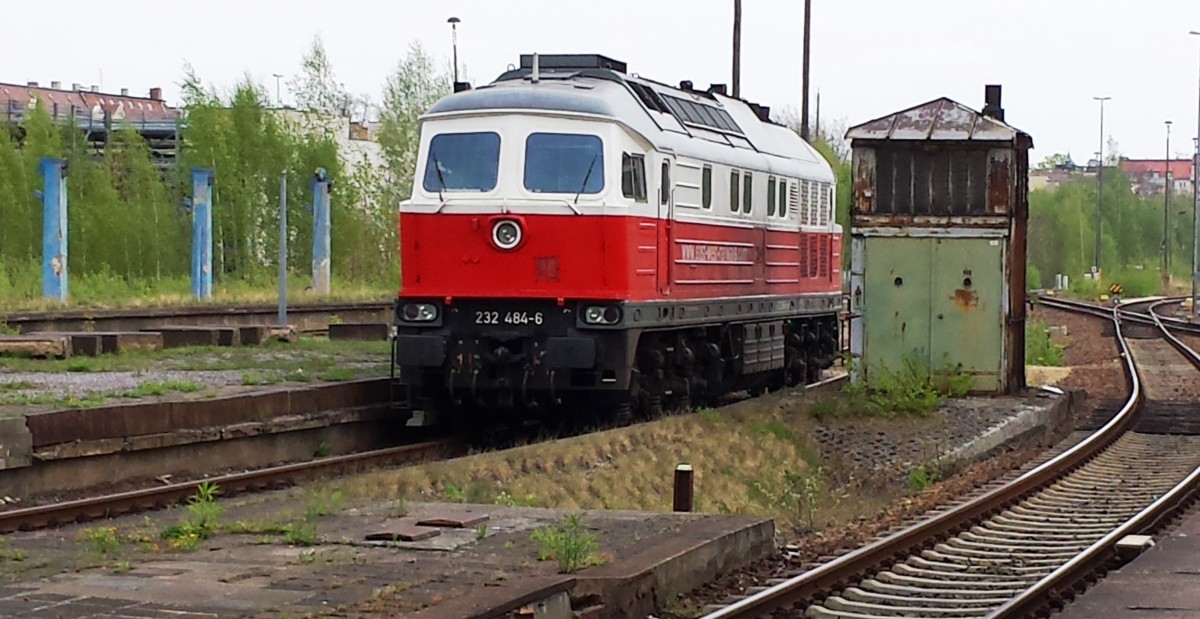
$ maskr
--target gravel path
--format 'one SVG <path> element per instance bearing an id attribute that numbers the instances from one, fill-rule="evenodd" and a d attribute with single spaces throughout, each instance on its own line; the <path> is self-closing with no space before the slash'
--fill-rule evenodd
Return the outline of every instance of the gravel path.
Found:
<path id="1" fill-rule="evenodd" d="M 214 387 L 239 386 L 243 384 L 243 371 L 169 371 L 147 370 L 138 372 L 76 372 L 56 373 L 8 372 L 0 373 L 0 392 L 15 395 L 50 395 L 61 397 L 74 394 L 123 392 L 135 389 L 140 385 L 147 382 L 176 381 L 194 382 L 204 387 Z M 14 389 L 3 389 L 4 384 L 28 384 L 28 388 Z"/>
<path id="2" fill-rule="evenodd" d="M 892 421 L 865 419 L 819 425 L 815 431 L 821 450 L 842 473 L 865 483 L 888 485 L 904 480 L 912 470 L 950 453 L 1018 415 L 1022 398 L 969 397 L 949 400 L 924 418 Z"/>

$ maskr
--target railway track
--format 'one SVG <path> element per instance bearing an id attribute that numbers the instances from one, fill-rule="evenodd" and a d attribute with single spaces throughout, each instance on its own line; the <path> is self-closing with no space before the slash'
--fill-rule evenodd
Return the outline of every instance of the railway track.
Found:
<path id="1" fill-rule="evenodd" d="M 1172 383 L 1200 379 L 1200 358 L 1170 333 L 1175 328 L 1155 311 L 1172 299 L 1145 300 L 1146 310 L 1103 309 L 1113 324 L 1129 380 L 1129 398 L 1095 431 L 1076 438 L 1078 442 L 1021 475 L 960 504 L 937 511 L 917 523 L 705 615 L 705 619 L 730 619 L 762 616 L 861 619 L 880 617 L 1029 617 L 1048 613 L 1081 584 L 1117 563 L 1116 544 L 1130 534 L 1151 532 L 1190 502 L 1200 481 L 1200 436 L 1179 435 L 1181 411 L 1194 407 L 1193 400 L 1185 402 L 1170 399 L 1179 390 Z M 1122 329 L 1132 324 L 1145 326 L 1148 322 L 1157 328 L 1163 339 L 1132 339 Z M 1159 367 L 1184 355 L 1188 376 L 1139 369 Z M 1095 314 L 1095 306 L 1080 308 L 1065 302 L 1061 308 Z"/>
<path id="2" fill-rule="evenodd" d="M 16 312 L 0 313 L 0 321 L 9 328 L 25 333 L 36 331 L 80 332 L 85 331 L 130 331 L 167 326 L 238 326 L 276 324 L 278 313 L 277 304 L 211 304 L 175 307 L 104 309 L 77 309 L 43 312 Z M 300 331 L 318 331 L 326 328 L 335 315 L 344 322 L 377 322 L 390 320 L 392 306 L 390 298 L 378 301 L 307 303 L 289 304 L 287 308 L 289 323 L 295 324 Z"/>
<path id="3" fill-rule="evenodd" d="M 206 481 L 216 484 L 225 496 L 286 486 L 310 479 L 370 471 L 387 466 L 405 465 L 466 455 L 473 448 L 503 448 L 510 445 L 526 443 L 547 428 L 539 427 L 532 430 L 528 428 L 479 428 L 469 436 L 458 436 L 387 448 L 281 465 L 118 493 L 16 509 L 0 509 L 0 534 L 51 527 L 106 518 L 153 509 L 160 509 L 184 501 L 195 493 L 198 482 Z M 582 422 L 574 424 L 565 424 L 551 430 L 554 436 L 564 438 L 595 430 Z M 805 386 L 807 390 L 816 391 L 837 386 L 846 380 L 846 375 L 839 375 Z M 728 404 L 741 398 L 731 397 Z"/>
<path id="4" fill-rule="evenodd" d="M 205 480 L 217 484 L 223 496 L 278 487 L 317 477 L 350 474 L 372 470 L 382 466 L 418 463 L 427 460 L 452 457 L 465 454 L 468 448 L 463 440 L 448 438 L 402 446 L 307 461 L 212 477 Z M 152 509 L 162 508 L 183 501 L 195 493 L 198 480 L 26 508 L 0 511 L 0 534 L 50 527 L 105 518 Z"/>

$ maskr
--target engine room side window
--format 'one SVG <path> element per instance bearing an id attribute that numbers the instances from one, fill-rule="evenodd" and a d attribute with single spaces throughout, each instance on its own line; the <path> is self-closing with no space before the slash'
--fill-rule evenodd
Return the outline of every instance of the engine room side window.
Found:
<path id="1" fill-rule="evenodd" d="M 775 195 L 776 179 L 773 177 L 769 177 L 767 187 L 767 213 L 768 217 L 775 217 L 776 204 Z"/>
<path id="2" fill-rule="evenodd" d="M 662 162 L 661 174 L 660 203 L 663 205 L 669 204 L 671 193 L 670 164 L 666 161 Z"/>
<path id="3" fill-rule="evenodd" d="M 493 132 L 476 132 L 472 133 L 447 133 L 434 136 L 430 143 L 422 186 L 427 192 L 454 191 L 490 191 L 496 187 L 499 158 L 500 136 Z"/>
<path id="4" fill-rule="evenodd" d="M 702 170 L 702 207 L 705 209 L 710 209 L 712 204 L 712 166 L 705 165 Z"/>
<path id="5" fill-rule="evenodd" d="M 730 211 L 737 214 L 739 207 L 739 195 L 740 175 L 738 171 L 735 169 L 730 172 Z"/>
<path id="6" fill-rule="evenodd" d="M 646 187 L 644 161 L 644 156 L 639 154 L 622 153 L 622 192 L 624 197 L 633 199 L 640 202 L 646 202 Z"/>
<path id="7" fill-rule="evenodd" d="M 534 133 L 529 135 L 526 141 L 524 176 L 524 186 L 529 191 L 537 193 L 549 193 L 592 194 L 599 193 L 604 187 L 604 165 L 602 140 L 597 136 L 591 135 L 547 133 Z"/>
<path id="8" fill-rule="evenodd" d="M 751 173 L 747 172 L 743 176 L 743 189 L 742 212 L 745 214 L 749 214 L 752 210 L 752 183 L 753 179 Z"/>

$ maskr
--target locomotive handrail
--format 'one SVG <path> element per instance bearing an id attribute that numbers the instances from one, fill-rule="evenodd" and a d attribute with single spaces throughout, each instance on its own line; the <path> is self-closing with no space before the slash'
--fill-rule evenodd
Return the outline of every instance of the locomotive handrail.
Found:
<path id="1" fill-rule="evenodd" d="M 571 201 L 563 199 L 531 198 L 524 198 L 519 201 L 522 203 L 531 203 L 538 205 L 547 203 L 554 204 L 561 204 L 567 207 L 576 215 L 584 214 Z M 489 206 L 488 201 L 471 199 L 469 202 L 461 199 L 457 200 L 453 199 L 443 199 L 434 213 L 437 214 L 441 212 L 443 208 L 455 202 L 467 202 L 472 205 L 479 206 Z M 502 213 L 508 213 L 510 199 L 504 198 L 499 201 L 499 205 Z"/>

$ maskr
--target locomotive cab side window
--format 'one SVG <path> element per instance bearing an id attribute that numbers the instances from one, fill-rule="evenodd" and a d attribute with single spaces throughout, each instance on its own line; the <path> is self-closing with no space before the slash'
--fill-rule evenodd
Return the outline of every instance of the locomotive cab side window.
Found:
<path id="1" fill-rule="evenodd" d="M 705 165 L 702 170 L 702 207 L 705 209 L 710 209 L 712 204 L 712 166 Z"/>
<path id="2" fill-rule="evenodd" d="M 645 202 L 647 198 L 644 161 L 644 156 L 639 154 L 622 153 L 622 192 L 624 197 L 633 199 L 640 202 Z"/>
<path id="3" fill-rule="evenodd" d="M 603 143 L 598 136 L 592 135 L 547 133 L 531 133 L 526 140 L 524 183 L 526 190 L 537 193 L 595 194 L 602 191 L 605 185 L 604 170 Z"/>
<path id="4" fill-rule="evenodd" d="M 439 193 L 443 191 L 490 191 L 496 187 L 499 160 L 500 136 L 493 132 L 474 132 L 470 133 L 447 133 L 435 135 L 430 143 L 423 182 L 424 190 L 431 193 Z"/>

